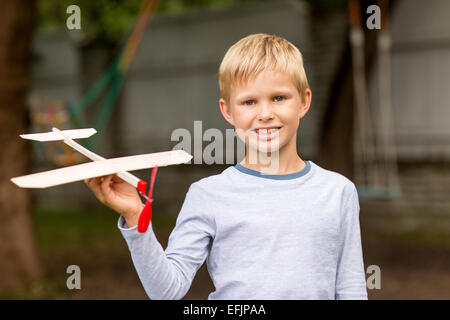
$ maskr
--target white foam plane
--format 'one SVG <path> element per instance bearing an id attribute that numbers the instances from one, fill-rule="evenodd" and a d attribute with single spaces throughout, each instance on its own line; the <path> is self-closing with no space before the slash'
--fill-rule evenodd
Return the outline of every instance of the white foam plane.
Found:
<path id="1" fill-rule="evenodd" d="M 147 201 L 147 202 L 139 220 L 138 231 L 143 232 L 147 229 L 151 216 L 151 204 L 152 200 L 145 194 L 147 186 L 146 182 L 131 174 L 127 171 L 181 164 L 185 163 L 191 160 L 193 156 L 182 150 L 177 150 L 106 159 L 85 148 L 72 139 L 88 138 L 97 132 L 93 128 L 69 130 L 60 130 L 54 127 L 51 132 L 32 134 L 24 134 L 19 136 L 25 139 L 33 140 L 42 142 L 64 140 L 62 141 L 93 161 L 86 163 L 28 175 L 12 178 L 11 181 L 21 188 L 45 188 L 78 181 L 90 178 L 103 176 L 111 174 L 116 174 L 122 179 L 136 188 Z M 145 212 L 147 216 L 146 219 L 141 219 Z M 152 173 L 152 185 L 154 181 L 154 176 Z M 150 210 L 150 218 L 148 215 L 148 210 Z"/>

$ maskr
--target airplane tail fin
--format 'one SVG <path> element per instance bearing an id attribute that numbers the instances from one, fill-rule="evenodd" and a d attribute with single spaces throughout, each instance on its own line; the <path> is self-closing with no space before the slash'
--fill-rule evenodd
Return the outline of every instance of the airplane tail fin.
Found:
<path id="1" fill-rule="evenodd" d="M 31 134 L 24 134 L 20 135 L 21 138 L 26 139 L 43 142 L 52 141 L 64 140 L 65 137 L 58 132 L 53 131 L 51 132 Z M 61 132 L 73 139 L 87 138 L 91 136 L 97 132 L 94 128 L 88 128 L 84 129 L 62 130 Z"/>
<path id="2" fill-rule="evenodd" d="M 152 216 L 152 206 L 153 198 L 152 198 L 155 179 L 158 167 L 156 165 L 152 170 L 150 182 L 150 188 L 147 197 L 147 201 L 139 217 L 137 229 L 139 233 L 144 233 L 148 229 Z"/>

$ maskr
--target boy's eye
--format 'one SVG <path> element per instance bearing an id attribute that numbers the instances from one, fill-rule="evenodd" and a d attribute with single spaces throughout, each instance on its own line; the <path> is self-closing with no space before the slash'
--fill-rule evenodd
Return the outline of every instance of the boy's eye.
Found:
<path id="1" fill-rule="evenodd" d="M 245 103 L 243 104 L 248 105 L 253 105 L 254 104 L 254 100 L 247 100 L 243 102 Z"/>
<path id="2" fill-rule="evenodd" d="M 275 98 L 274 96 L 274 101 L 280 101 L 284 100 L 284 97 L 282 96 L 276 96 Z"/>

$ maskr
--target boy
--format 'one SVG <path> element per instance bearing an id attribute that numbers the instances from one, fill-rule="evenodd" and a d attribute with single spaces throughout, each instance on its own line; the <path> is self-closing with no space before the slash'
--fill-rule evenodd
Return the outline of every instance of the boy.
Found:
<path id="1" fill-rule="evenodd" d="M 228 49 L 219 69 L 220 98 L 219 105 L 223 115 L 245 141 L 246 155 L 241 163 L 226 169 L 220 174 L 202 179 L 190 186 L 165 252 L 155 237 L 151 223 L 147 233 L 137 233 L 136 226 L 142 203 L 135 189 L 114 176 L 85 180 L 88 185 L 102 202 L 121 214 L 118 225 L 129 247 L 134 264 L 146 292 L 151 299 L 180 299 L 185 296 L 197 271 L 206 259 L 208 270 L 216 289 L 207 299 L 367 299 L 367 295 L 360 235 L 358 198 L 355 185 L 342 175 L 324 169 L 310 161 L 304 161 L 297 155 L 296 140 L 299 121 L 309 110 L 311 94 L 303 66 L 302 56 L 298 49 L 285 39 L 267 34 L 254 34 L 242 39 Z M 276 164 L 268 167 L 268 161 Z"/>

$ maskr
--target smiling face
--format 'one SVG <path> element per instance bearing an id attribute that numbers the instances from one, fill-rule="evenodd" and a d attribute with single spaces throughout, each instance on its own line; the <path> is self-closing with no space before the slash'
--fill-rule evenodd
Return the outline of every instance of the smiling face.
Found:
<path id="1" fill-rule="evenodd" d="M 271 152 L 280 151 L 280 157 L 284 153 L 296 152 L 296 137 L 300 119 L 305 115 L 309 108 L 311 99 L 311 91 L 306 89 L 303 101 L 296 87 L 285 73 L 274 71 L 264 71 L 246 83 L 233 86 L 230 90 L 229 101 L 219 99 L 220 110 L 227 121 L 234 126 L 238 134 L 246 143 L 247 154 L 249 148 L 263 152 Z"/>

